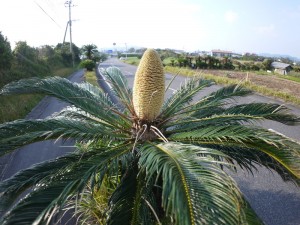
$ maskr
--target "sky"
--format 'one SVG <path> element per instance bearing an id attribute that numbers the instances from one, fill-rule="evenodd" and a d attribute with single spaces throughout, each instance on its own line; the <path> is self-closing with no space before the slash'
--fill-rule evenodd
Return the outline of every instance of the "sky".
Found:
<path id="1" fill-rule="evenodd" d="M 300 14 L 300 0 L 284 0 L 219 0 L 215 1 L 207 0 L 72 0 L 74 7 L 71 8 L 72 16 L 72 35 L 73 43 L 80 47 L 86 44 L 96 44 L 100 50 L 106 48 L 117 49 L 123 49 L 133 47 L 162 48 L 169 48 L 190 51 L 219 49 L 241 53 L 265 53 L 289 55 L 300 58 L 300 34 L 299 30 Z M 0 32 L 8 39 L 13 49 L 17 41 L 26 41 L 28 45 L 35 47 L 46 45 L 55 45 L 62 42 L 69 17 L 69 9 L 65 5 L 66 0 L 0 0 Z M 66 41 L 70 40 L 68 31 Z"/>

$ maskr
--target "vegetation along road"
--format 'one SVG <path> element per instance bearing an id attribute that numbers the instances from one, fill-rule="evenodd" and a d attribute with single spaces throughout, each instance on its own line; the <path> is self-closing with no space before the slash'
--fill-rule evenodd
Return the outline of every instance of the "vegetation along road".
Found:
<path id="1" fill-rule="evenodd" d="M 235 179 L 243 193 L 249 201 L 251 205 L 267 225 L 300 225 L 300 192 L 298 187 L 291 183 L 286 183 L 276 174 L 264 168 L 258 168 L 257 172 L 252 175 L 245 172 L 240 171 L 237 173 L 232 172 L 231 174 Z M 127 78 L 130 86 L 132 87 L 135 72 L 137 67 L 135 66 L 126 64 L 114 58 L 112 58 L 99 65 L 104 68 L 111 66 L 115 66 L 119 68 Z M 261 125 L 267 128 L 272 129 L 285 135 L 295 139 L 300 140 L 300 126 L 289 127 L 275 122 L 266 121 L 261 123 Z M 258 95 L 252 95 L 241 99 L 237 99 L 238 103 L 255 102 L 273 102 L 281 104 L 285 103 L 273 99 Z M 180 84 L 184 82 L 185 78 L 178 75 L 168 90 L 169 94 L 179 88 Z M 287 105 L 293 113 L 300 116 L 300 109 L 291 105 Z M 209 92 L 217 90 L 219 87 L 216 85 L 205 89 L 203 96 Z M 166 74 L 166 80 L 167 84 L 172 78 L 172 75 Z"/>

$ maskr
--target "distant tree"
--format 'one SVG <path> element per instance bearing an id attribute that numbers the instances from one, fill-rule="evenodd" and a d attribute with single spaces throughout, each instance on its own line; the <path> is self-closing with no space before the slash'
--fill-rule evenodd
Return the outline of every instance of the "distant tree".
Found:
<path id="1" fill-rule="evenodd" d="M 176 65 L 175 64 L 175 60 L 173 59 L 170 60 L 172 66 Z"/>
<path id="2" fill-rule="evenodd" d="M 185 66 L 184 65 L 184 58 L 181 56 L 180 55 L 177 59 L 177 60 L 179 67 Z"/>
<path id="3" fill-rule="evenodd" d="M 271 65 L 273 61 L 274 60 L 267 58 L 269 59 L 264 59 L 263 63 L 262 61 L 263 69 L 266 70 L 271 70 Z"/>
<path id="4" fill-rule="evenodd" d="M 258 71 L 260 70 L 260 66 L 257 64 L 253 63 L 251 66 L 251 70 Z"/>
<path id="5" fill-rule="evenodd" d="M 38 59 L 43 61 L 49 66 L 53 68 L 62 67 L 63 65 L 62 60 L 62 56 L 55 51 L 53 46 L 45 45 L 37 48 L 38 54 Z"/>
<path id="6" fill-rule="evenodd" d="M 234 60 L 233 63 L 239 71 L 240 69 L 241 71 L 242 65 L 242 63 L 240 61 L 236 60 Z"/>
<path id="7" fill-rule="evenodd" d="M 221 65 L 222 63 L 221 67 L 224 69 L 230 70 L 235 68 L 232 61 L 229 57 L 224 57 L 221 61 Z"/>
<path id="8" fill-rule="evenodd" d="M 82 52 L 86 59 L 94 60 L 95 54 L 98 53 L 98 50 L 96 45 L 92 44 L 87 44 L 89 45 L 84 45 L 81 49 Z"/>
<path id="9" fill-rule="evenodd" d="M 0 71 L 8 69 L 10 69 L 12 64 L 13 56 L 10 44 L 7 39 L 7 38 L 3 36 L 1 32 L 0 33 Z"/>
<path id="10" fill-rule="evenodd" d="M 128 53 L 134 53 L 136 51 L 135 48 L 132 47 L 128 49 Z"/>
<path id="11" fill-rule="evenodd" d="M 95 62 L 93 60 L 89 59 L 84 59 L 86 60 L 81 61 L 79 65 L 81 68 L 84 68 L 88 70 L 89 71 L 93 71 L 93 70 L 95 67 Z"/>
<path id="12" fill-rule="evenodd" d="M 108 57 L 108 55 L 102 52 L 98 52 L 94 54 L 94 62 L 100 62 L 98 61 L 102 62 L 105 61 Z"/>
<path id="13" fill-rule="evenodd" d="M 65 66 L 71 66 L 72 64 L 72 55 L 70 51 L 70 44 L 67 42 L 63 43 L 58 43 L 54 49 L 59 55 L 61 55 L 63 62 Z M 74 60 L 77 65 L 80 61 L 80 49 L 73 43 L 72 42 L 72 47 L 74 56 Z"/>
<path id="14" fill-rule="evenodd" d="M 148 49 L 144 48 L 138 48 L 140 49 L 136 49 L 136 53 L 140 53 L 142 54 Z"/>
<path id="15" fill-rule="evenodd" d="M 41 76 L 46 75 L 50 73 L 50 68 L 46 63 L 45 61 L 39 59 L 38 53 L 39 53 L 38 49 L 33 47 L 29 46 L 26 41 L 21 41 L 17 42 L 15 47 L 13 51 L 14 59 L 15 57 L 14 69 L 15 69 L 21 72 L 23 77 L 34 76 Z"/>
<path id="16" fill-rule="evenodd" d="M 240 59 L 240 60 L 251 61 L 259 61 L 261 60 L 261 56 L 256 55 L 256 54 L 251 53 L 247 53 L 243 55 Z"/>
<path id="17" fill-rule="evenodd" d="M 17 61 L 18 64 L 23 65 L 30 63 L 34 63 L 37 61 L 38 57 L 38 53 L 36 49 L 28 45 L 26 41 L 20 41 L 18 42 L 17 42 L 14 50 L 13 51 L 14 56 L 16 57 Z"/>

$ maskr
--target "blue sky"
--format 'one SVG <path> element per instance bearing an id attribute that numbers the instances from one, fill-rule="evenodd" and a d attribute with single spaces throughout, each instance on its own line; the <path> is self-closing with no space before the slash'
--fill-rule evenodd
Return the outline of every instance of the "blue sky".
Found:
<path id="1" fill-rule="evenodd" d="M 221 0 L 215 1 L 205 0 L 85 0 L 72 0 L 76 6 L 72 8 L 73 30 L 73 42 L 78 46 L 94 43 L 100 48 L 113 48 L 112 42 L 117 44 L 114 48 L 124 48 L 126 43 L 128 47 L 133 46 L 138 46 L 160 48 L 174 48 L 190 51 L 219 49 L 240 52 L 286 54 L 300 58 L 300 34 L 299 30 L 300 14 L 300 0 L 290 0 L 286 1 L 278 0 Z M 68 20 L 68 8 L 64 7 L 65 0 L 2 0 L 0 11 L 0 30 L 8 39 L 13 47 L 16 41 L 25 41 L 32 46 L 40 46 L 46 44 L 55 45 L 63 40 L 66 24 Z M 68 35 L 66 40 L 70 41 Z"/>

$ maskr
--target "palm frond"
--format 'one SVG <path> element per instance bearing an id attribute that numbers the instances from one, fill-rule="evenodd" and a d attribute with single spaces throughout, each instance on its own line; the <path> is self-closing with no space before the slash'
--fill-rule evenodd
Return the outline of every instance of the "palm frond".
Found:
<path id="1" fill-rule="evenodd" d="M 64 78 L 56 77 L 51 77 L 43 79 L 39 78 L 24 79 L 8 84 L 1 89 L 0 95 L 21 94 L 26 94 L 37 93 L 44 94 L 55 97 L 61 100 L 69 103 L 87 112 L 92 115 L 101 119 L 113 125 L 117 116 L 112 111 L 113 109 L 117 109 L 117 106 L 113 104 L 107 94 L 105 94 L 95 87 L 90 84 L 79 84 L 73 83 L 68 80 Z"/>
<path id="2" fill-rule="evenodd" d="M 270 103 L 251 103 L 247 104 L 244 104 L 232 106 L 224 110 L 223 114 L 241 114 L 255 116 L 259 118 L 257 119 L 266 119 L 275 121 L 288 125 L 298 125 L 300 121 L 300 117 L 289 113 L 289 109 L 286 107 L 282 105 Z"/>
<path id="3" fill-rule="evenodd" d="M 138 171 L 137 164 L 132 164 L 127 170 L 120 184 L 116 190 L 113 194 L 109 202 L 110 207 L 109 214 L 108 224 L 125 225 L 132 224 L 130 225 L 141 224 L 154 224 L 153 215 L 150 208 L 145 201 L 153 203 L 154 199 L 152 195 L 152 185 L 145 182 L 144 178 L 140 173 L 138 176 Z"/>
<path id="4" fill-rule="evenodd" d="M 121 166 L 130 162 L 132 157 L 130 152 L 131 148 L 127 145 L 121 145 L 116 147 L 104 149 L 99 149 L 82 156 L 76 161 L 72 161 L 72 158 L 78 159 L 78 155 L 73 155 L 70 157 L 63 157 L 54 161 L 40 164 L 33 168 L 20 172 L 16 175 L 0 185 L 0 190 L 2 190 L 1 201 L 1 206 L 11 206 L 16 197 L 29 188 L 33 187 L 28 194 L 9 210 L 2 219 L 1 224 L 18 224 L 21 220 L 23 224 L 41 224 L 39 223 L 48 224 L 52 221 L 53 217 L 60 211 L 68 198 L 81 192 L 90 181 L 100 172 L 107 172 L 112 165 L 116 164 Z M 17 184 L 19 184 L 20 189 L 18 189 Z M 62 165 L 64 162 L 69 164 Z M 101 178 L 98 182 L 102 182 Z M 51 170 L 48 173 L 47 169 Z"/>
<path id="5" fill-rule="evenodd" d="M 0 156 L 8 153 L 15 149 L 28 144 L 44 140 L 62 138 L 75 138 L 79 141 L 86 139 L 92 140 L 104 138 L 113 139 L 119 139 L 124 140 L 130 138 L 130 135 L 115 130 L 105 126 L 103 124 L 87 121 L 75 119 L 71 119 L 64 117 L 56 117 L 54 118 L 43 119 L 33 120 L 19 120 L 7 123 L 0 125 Z"/>
<path id="6" fill-rule="evenodd" d="M 190 102 L 197 93 L 204 88 L 212 85 L 213 83 L 212 81 L 208 80 L 192 78 L 193 79 L 187 80 L 185 84 L 181 85 L 180 89 L 172 96 L 166 101 L 165 102 L 162 107 L 161 114 L 164 118 L 166 118 L 178 111 L 182 109 L 186 104 Z"/>
<path id="7" fill-rule="evenodd" d="M 128 86 L 127 78 L 123 75 L 119 68 L 115 67 L 109 67 L 109 68 L 101 70 L 101 74 L 106 77 L 108 82 L 111 86 L 113 91 L 120 101 L 125 105 L 128 110 L 132 111 L 132 106 L 131 108 L 132 102 L 132 91 Z"/>
<path id="8" fill-rule="evenodd" d="M 253 92 L 241 86 L 237 85 L 232 85 L 230 86 L 223 87 L 194 103 L 187 106 L 185 106 L 184 102 L 180 99 L 187 93 L 183 92 L 176 92 L 171 98 L 167 100 L 164 106 L 166 109 L 163 111 L 164 115 L 164 123 L 170 120 L 183 117 L 201 118 L 204 116 L 210 116 L 223 111 L 222 106 L 229 101 L 234 99 L 237 97 L 248 95 Z M 190 97 L 192 97 L 202 89 L 196 91 L 195 87 L 190 87 L 194 90 L 189 92 L 194 92 L 194 95 Z M 169 111 L 172 113 L 165 113 L 165 111 Z M 210 86 L 210 84 L 206 86 Z"/>
<path id="9" fill-rule="evenodd" d="M 213 108 L 218 108 L 223 106 L 233 101 L 238 97 L 241 97 L 246 96 L 253 93 L 251 90 L 247 89 L 242 86 L 238 85 L 230 85 L 221 88 L 214 92 L 213 92 L 194 104 L 191 105 L 185 109 L 184 109 L 182 113 L 187 113 L 187 112 L 191 113 L 191 116 L 196 117 L 202 116 L 203 110 L 208 109 L 214 111 Z"/>
<path id="10" fill-rule="evenodd" d="M 175 218 L 176 224 L 239 224 L 245 215 L 243 209 L 244 205 L 242 197 L 234 181 L 225 173 L 221 170 L 220 165 L 225 165 L 221 162 L 211 155 L 223 155 L 223 153 L 205 148 L 172 142 L 162 144 L 149 145 L 140 150 L 141 157 L 139 162 L 141 167 L 145 172 L 148 179 L 161 175 L 163 180 L 162 195 L 162 203 L 167 215 L 171 215 Z"/>
<path id="11" fill-rule="evenodd" d="M 207 101 L 207 103 L 210 103 L 218 101 L 233 100 L 237 97 L 241 97 L 246 96 L 253 93 L 254 92 L 240 85 L 233 84 L 235 85 L 230 85 L 223 87 L 216 91 L 210 94 L 206 97 Z"/>
<path id="12" fill-rule="evenodd" d="M 271 131 L 253 126 L 231 125 L 219 125 L 217 126 L 210 126 L 200 129 L 192 131 L 173 134 L 168 138 L 169 140 L 180 141 L 187 143 L 194 143 L 200 145 L 209 145 L 232 146 L 253 149 L 263 152 L 282 165 L 285 169 L 287 171 L 298 179 L 300 178 L 300 144 L 286 137 Z"/>
<path id="13" fill-rule="evenodd" d="M 249 148 L 237 145 L 237 146 L 232 145 L 232 146 L 220 145 L 222 144 L 217 145 L 203 145 L 206 147 L 218 150 L 228 156 L 223 159 L 230 161 L 229 162 L 235 163 L 240 167 L 236 167 L 236 170 L 242 169 L 247 171 L 253 174 L 253 171 L 259 171 L 260 165 L 268 169 L 273 172 L 275 171 L 284 181 L 290 181 L 296 184 L 300 185 L 300 180 L 296 176 L 292 174 L 283 166 L 277 161 L 273 158 L 267 154 L 261 151 L 254 148 Z"/>
<path id="14" fill-rule="evenodd" d="M 264 222 L 262 221 L 251 207 L 248 201 L 244 198 L 245 205 L 244 206 L 245 217 L 244 220 L 246 222 L 250 225 L 264 225 Z M 245 223 L 240 223 L 243 224 Z"/>
<path id="15" fill-rule="evenodd" d="M 204 111 L 200 109 L 201 113 L 197 112 L 197 115 L 182 114 L 181 116 L 168 123 L 163 126 L 166 129 L 173 127 L 169 133 L 181 132 L 187 130 L 200 129 L 205 126 L 212 124 L 216 125 L 235 124 L 243 124 L 246 122 L 251 123 L 257 121 L 261 121 L 266 119 L 276 121 L 288 125 L 295 125 L 299 124 L 300 120 L 298 116 L 293 115 L 289 113 L 287 108 L 281 105 L 276 104 L 258 103 L 251 103 L 245 104 L 232 106 L 228 108 L 223 108 L 217 107 L 215 110 L 209 107 L 207 111 Z"/>

